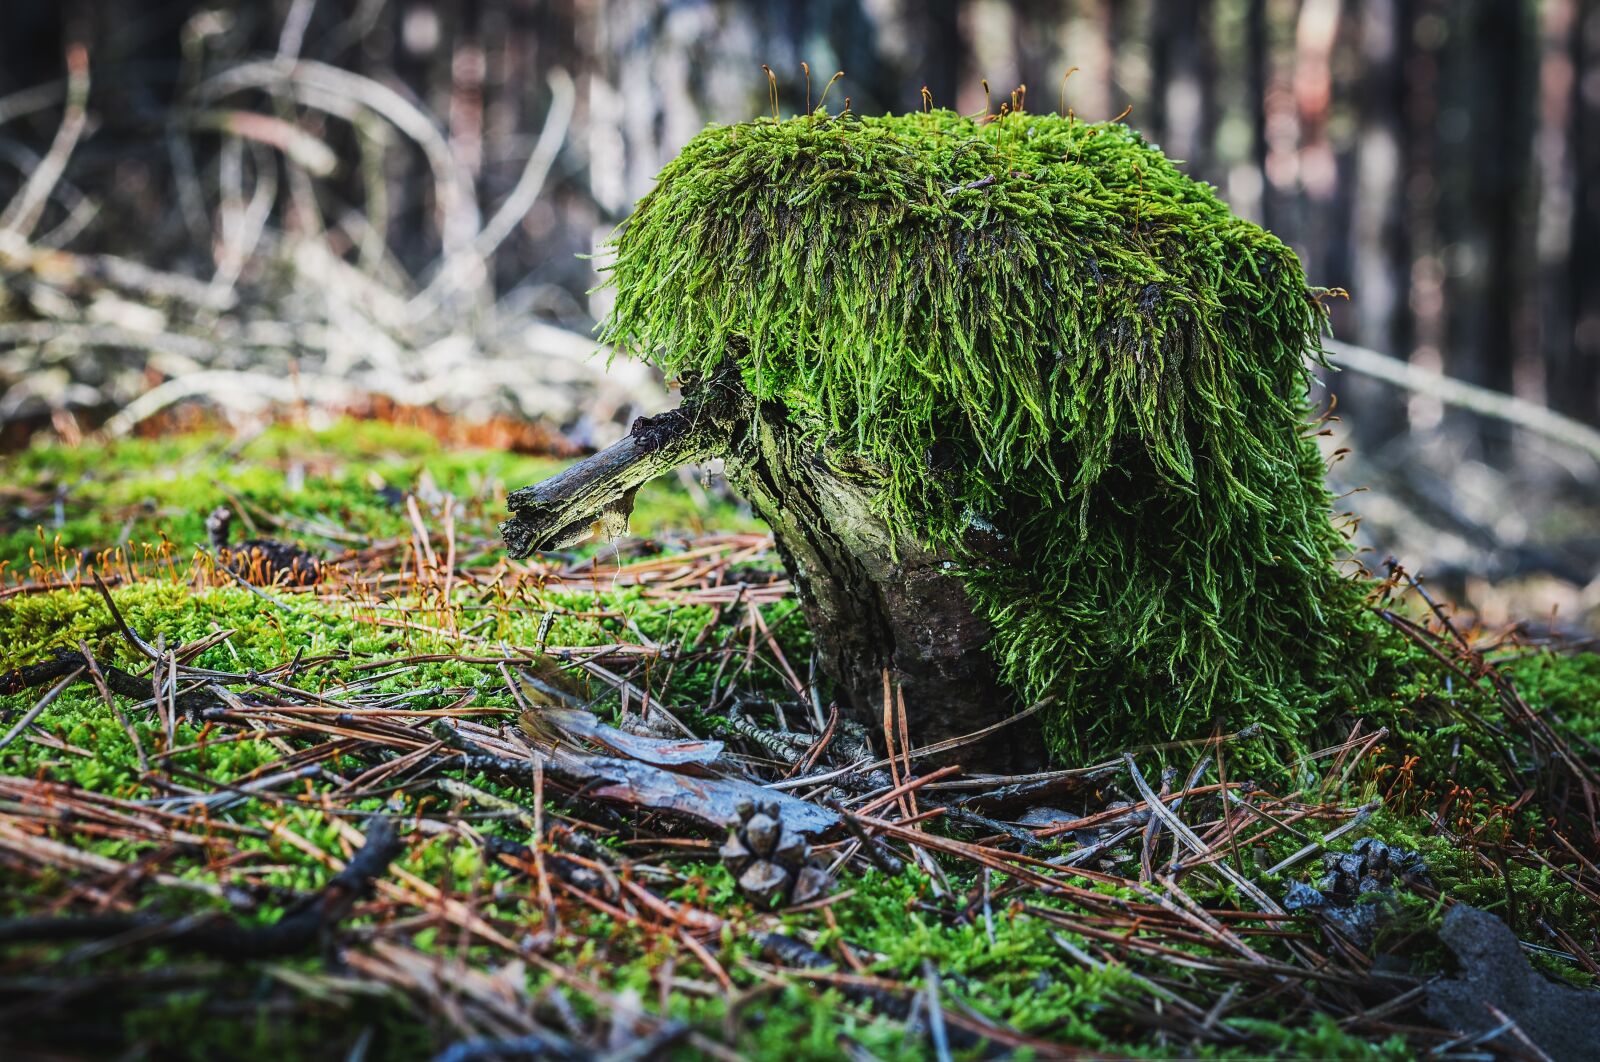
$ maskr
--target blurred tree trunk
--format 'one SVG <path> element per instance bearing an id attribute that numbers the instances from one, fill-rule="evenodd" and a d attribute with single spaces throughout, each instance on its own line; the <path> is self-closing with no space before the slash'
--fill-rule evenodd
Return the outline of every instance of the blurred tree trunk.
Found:
<path id="1" fill-rule="evenodd" d="M 1446 155 L 1441 160 L 1453 179 L 1445 192 L 1443 224 L 1455 260 L 1445 262 L 1448 308 L 1446 368 L 1464 378 L 1507 393 L 1513 391 L 1516 354 L 1527 347 L 1527 264 L 1534 260 L 1528 202 L 1533 120 L 1529 87 L 1531 20 L 1526 5 L 1495 0 L 1473 0 L 1455 8 L 1447 96 L 1440 120 Z M 1508 455 L 1509 433 L 1502 423 L 1485 421 L 1477 426 L 1485 457 L 1501 461 Z"/>
<path id="2" fill-rule="evenodd" d="M 1292 88 L 1298 137 L 1292 170 L 1297 194 L 1295 221 L 1297 245 L 1312 283 L 1345 287 L 1349 279 L 1340 267 L 1340 249 L 1348 232 L 1347 218 L 1341 219 L 1342 210 L 1348 207 L 1348 196 L 1342 193 L 1338 159 L 1329 131 L 1335 97 L 1333 56 L 1345 21 L 1343 0 L 1303 0 L 1295 24 Z"/>
<path id="3" fill-rule="evenodd" d="M 1186 170 L 1197 175 L 1209 175 L 1211 166 L 1211 139 L 1215 126 L 1215 101 L 1216 73 L 1211 34 L 1211 0 L 1173 0 L 1152 7 L 1151 42 L 1153 80 L 1148 118 L 1154 137 L 1170 157 L 1186 162 Z"/>
<path id="4" fill-rule="evenodd" d="M 1439 128 L 1442 34 L 1439 29 L 1445 25 L 1445 0 L 1413 0 L 1414 17 L 1407 29 L 1403 60 L 1406 73 L 1405 131 L 1408 148 L 1405 187 L 1406 228 L 1411 246 L 1411 263 L 1408 296 L 1413 356 L 1435 370 L 1442 367 L 1445 342 L 1444 287 L 1439 210 L 1442 195 L 1438 166 L 1440 154 Z"/>
<path id="5" fill-rule="evenodd" d="M 1268 180 L 1267 165 L 1269 148 L 1267 122 L 1267 97 L 1270 75 L 1270 45 L 1267 0 L 1247 0 L 1248 8 L 1246 17 L 1248 101 L 1252 159 L 1260 181 L 1260 223 L 1269 229 L 1273 228 L 1276 214 L 1271 186 Z"/>
<path id="6" fill-rule="evenodd" d="M 1600 0 L 1579 0 L 1575 27 L 1574 116 L 1571 140 L 1575 191 L 1571 219 L 1570 258 L 1565 279 L 1569 287 L 1568 305 L 1573 313 L 1570 326 L 1551 348 L 1550 397 L 1555 407 L 1593 423 L 1600 423 Z"/>
<path id="7" fill-rule="evenodd" d="M 1538 256 L 1539 354 L 1543 358 L 1542 381 L 1548 402 L 1571 401 L 1562 394 L 1562 370 L 1572 350 L 1574 315 L 1570 288 L 1564 277 L 1571 266 L 1575 186 L 1574 144 L 1571 139 L 1577 127 L 1579 100 L 1576 81 L 1578 46 L 1576 34 L 1577 4 L 1574 0 L 1547 0 L 1540 13 L 1539 102 L 1535 148 L 1538 183 L 1536 243 Z"/>
<path id="8" fill-rule="evenodd" d="M 940 105 L 953 105 L 958 93 L 966 55 L 966 44 L 960 28 L 960 0 L 927 0 L 919 16 L 911 20 L 916 37 L 913 54 L 919 56 L 923 82 Z"/>
<path id="9" fill-rule="evenodd" d="M 1359 15 L 1360 82 L 1357 91 L 1358 135 L 1352 224 L 1349 231 L 1352 248 L 1352 306 L 1355 339 L 1363 345 L 1404 358 L 1411 349 L 1409 297 L 1411 249 L 1406 226 L 1405 181 L 1410 167 L 1406 118 L 1406 79 L 1404 61 L 1413 20 L 1410 0 L 1360 0 Z M 1372 381 L 1343 382 L 1346 392 L 1359 388 L 1361 438 L 1372 444 L 1404 429 L 1404 399 L 1386 386 Z"/>

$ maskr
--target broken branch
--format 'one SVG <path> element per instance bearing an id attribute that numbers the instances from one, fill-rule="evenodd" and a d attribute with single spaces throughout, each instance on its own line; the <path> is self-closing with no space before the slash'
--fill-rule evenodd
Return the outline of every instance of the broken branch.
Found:
<path id="1" fill-rule="evenodd" d="M 717 374 L 701 388 L 686 388 L 684 404 L 677 410 L 635 420 L 627 437 L 541 483 L 511 492 L 506 502 L 513 516 L 499 527 L 512 557 L 523 557 L 540 550 L 559 549 L 584 539 L 598 522 L 601 531 L 613 537 L 625 532 L 637 488 L 657 476 L 682 465 L 703 461 L 727 452 L 743 414 L 748 394 L 735 376 L 726 371 Z"/>

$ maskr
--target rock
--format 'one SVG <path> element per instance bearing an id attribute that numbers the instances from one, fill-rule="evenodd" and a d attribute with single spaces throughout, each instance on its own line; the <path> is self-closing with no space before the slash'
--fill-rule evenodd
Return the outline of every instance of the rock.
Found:
<path id="1" fill-rule="evenodd" d="M 1292 883 L 1283 899 L 1287 910 L 1313 912 L 1359 947 L 1370 948 L 1383 917 L 1389 912 L 1395 881 L 1427 880 L 1427 871 L 1419 853 L 1390 846 L 1375 838 L 1361 838 L 1348 853 L 1328 852 L 1323 855 L 1324 872 L 1315 887 L 1303 882 Z"/>
<path id="2" fill-rule="evenodd" d="M 1456 905 L 1446 914 L 1440 936 L 1459 962 L 1461 977 L 1432 983 L 1427 989 L 1425 1012 L 1433 1021 L 1466 1034 L 1484 1034 L 1502 1022 L 1489 1008 L 1490 1004 L 1517 1023 L 1523 1033 L 1555 1062 L 1600 1058 L 1600 992 L 1559 985 L 1534 971 L 1511 929 L 1495 915 L 1464 905 Z M 1521 1047 L 1509 1030 L 1485 1042 L 1490 1049 Z"/>

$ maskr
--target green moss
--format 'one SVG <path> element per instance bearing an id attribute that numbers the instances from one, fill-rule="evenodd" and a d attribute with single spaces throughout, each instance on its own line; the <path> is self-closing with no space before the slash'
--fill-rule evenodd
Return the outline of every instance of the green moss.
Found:
<path id="1" fill-rule="evenodd" d="M 947 1000 L 1039 1036 L 1113 1053 L 1154 1057 L 1162 1054 L 1127 1017 L 1123 1002 L 1143 998 L 1138 982 L 1119 966 L 1091 971 L 1063 954 L 1044 922 L 997 904 L 992 944 L 983 924 L 951 920 L 920 871 L 892 879 L 871 872 L 852 884 L 856 894 L 835 906 L 837 929 L 814 914 L 789 916 L 791 932 L 820 931 L 822 948 L 839 935 L 861 954 L 873 972 L 917 981 L 923 955 L 938 955 Z M 279 964 L 243 963 L 206 981 L 118 1000 L 103 1013 L 107 1040 L 148 1038 L 178 1058 L 268 1050 L 290 1058 L 315 1054 L 318 1044 L 347 1044 L 366 1023 L 420 1054 L 450 1031 L 422 1028 L 389 998 L 368 998 L 330 982 L 311 992 L 320 964 L 310 958 L 290 963 L 303 977 L 290 983 Z M 370 653 L 391 653 L 393 630 L 373 627 L 359 606 L 285 595 L 287 613 L 238 586 L 198 590 L 180 581 L 154 579 L 113 591 L 118 608 L 136 629 L 171 643 L 225 626 L 238 632 L 196 659 L 198 665 L 246 670 L 279 664 L 302 644 L 309 660 L 352 648 L 354 659 L 326 661 L 302 679 L 321 677 L 326 685 L 371 674 L 354 670 Z M 837 1058 L 842 1035 L 885 1058 L 921 1058 L 928 1046 L 833 990 L 797 982 L 749 1001 L 730 1019 L 725 996 L 673 992 L 664 1013 L 707 1031 L 734 1025 L 736 1050 L 750 1057 Z M 320 801 L 331 782 L 318 781 L 310 793 L 283 792 L 216 812 L 233 823 L 267 829 L 235 841 L 240 852 L 256 856 L 219 870 L 203 849 L 168 857 L 164 868 L 189 881 L 228 886 L 243 872 L 256 890 L 278 890 L 247 915 L 262 925 L 282 916 L 284 897 L 322 886 L 328 868 L 287 837 L 292 834 L 317 851 L 340 852 L 339 829 Z M 90 791 L 141 800 L 162 794 L 140 771 L 124 730 L 90 685 L 66 690 L 38 720 L 44 732 L 92 756 L 24 739 L 0 752 L 0 771 L 15 776 L 48 775 Z M 570 911 L 551 959 L 618 992 L 634 989 L 654 1008 L 659 997 L 658 969 L 670 959 L 683 977 L 709 979 L 692 952 L 602 914 L 580 919 Z M 0 640 L 32 659 L 67 641 L 87 640 L 103 659 L 137 667 L 97 593 L 65 590 L 13 599 L 0 608 Z M 534 933 L 544 920 L 525 883 L 455 834 L 414 842 L 399 865 L 449 893 L 478 895 L 494 917 Z M 693 637 L 711 618 L 704 607 L 667 607 L 630 588 L 598 594 L 546 592 L 535 604 L 590 613 L 562 616 L 550 633 L 552 644 L 593 644 L 617 639 L 605 616 L 625 617 L 657 642 Z M 761 986 L 743 960 L 757 955 L 743 928 L 756 919 L 721 864 L 682 864 L 676 894 L 730 919 L 719 957 L 742 993 Z M 170 766 L 217 785 L 239 782 L 282 761 L 283 751 L 264 738 L 203 744 L 174 756 Z M 449 685 L 479 692 L 472 705 L 487 713 L 511 705 L 494 668 L 438 661 L 376 683 L 369 692 Z M 1275 1022 L 1263 1011 L 1260 1034 L 1281 1038 L 1285 1054 L 1364 1056 L 1372 1050 L 1328 1025 Z M 0 914 L 25 915 L 71 892 L 72 875 L 53 875 L 0 891 Z M 58 835 L 78 848 L 126 862 L 164 850 L 163 841 L 80 834 L 65 822 Z M 174 915 L 227 906 L 222 900 L 151 884 L 141 899 L 143 910 Z M 453 930 L 427 927 L 410 939 L 414 947 L 488 964 L 504 957 L 466 950 Z M 496 618 L 508 642 L 531 643 L 543 613 L 535 609 Z M 123 703 L 124 713 L 148 751 L 163 748 L 160 721 Z M 437 808 L 441 796 L 421 786 L 387 808 L 409 817 Z M 767 621 L 797 660 L 802 649 L 786 606 L 768 608 Z M 157 952 L 122 961 L 136 985 L 138 970 L 169 970 L 174 957 Z M 411 651 L 461 651 L 459 638 L 420 634 Z M 0 712 L 12 718 L 33 703 L 34 693 L 0 698 Z M 479 828 L 526 840 L 514 823 L 481 821 Z M 200 742 L 200 726 L 179 722 L 177 745 Z M 522 800 L 527 794 L 470 777 L 473 784 Z M 958 893 L 976 887 L 973 878 L 951 872 Z M 534 972 L 530 989 L 548 983 Z"/>
<path id="2" fill-rule="evenodd" d="M 1346 544 L 1330 523 L 1322 464 L 1307 427 L 1307 358 L 1317 356 L 1324 314 L 1293 253 L 1269 232 L 1233 216 L 1210 187 L 1190 179 L 1128 126 L 1018 113 L 981 121 L 940 111 L 879 118 L 819 114 L 706 129 L 670 164 L 615 239 L 607 276 L 617 295 L 604 338 L 676 375 L 707 373 L 732 356 L 756 397 L 776 403 L 819 444 L 868 457 L 883 473 L 877 503 L 897 532 L 954 548 L 995 628 L 993 651 L 1022 698 L 1056 697 L 1048 734 L 1057 748 L 1081 752 L 1140 735 L 1254 721 L 1297 741 L 1307 720 L 1352 696 L 1345 660 L 1354 653 L 1361 588 L 1335 573 Z M 966 545 L 973 530 L 998 530 L 1008 559 Z"/>
<path id="3" fill-rule="evenodd" d="M 558 460 L 480 449 L 449 450 L 426 432 L 377 421 L 345 418 L 320 431 L 280 423 L 242 445 L 222 432 L 196 432 L 159 439 L 129 439 L 71 447 L 43 444 L 0 458 L 0 567 L 25 576 L 34 562 L 45 568 L 72 569 L 80 552 L 94 553 L 121 547 L 129 560 L 144 561 L 163 549 L 181 568 L 205 538 L 203 519 L 213 506 L 233 498 L 259 520 L 261 533 L 299 540 L 333 555 L 353 545 L 411 535 L 403 494 L 418 493 L 429 526 L 438 531 L 442 520 L 427 499 L 449 494 L 457 500 L 456 521 L 464 536 L 480 542 L 483 556 L 498 553 L 498 540 L 490 537 L 508 489 L 549 476 L 563 467 Z M 694 498 L 677 483 L 658 482 L 641 489 L 632 523 L 637 533 L 647 535 L 679 530 L 752 530 L 761 525 L 731 504 Z M 274 528 L 266 517 L 284 520 L 286 528 Z"/>
<path id="4" fill-rule="evenodd" d="M 1529 654 L 1509 663 L 1507 667 L 1519 690 L 1531 703 L 1540 707 L 1559 731 L 1580 743 L 1588 757 L 1600 758 L 1600 654 L 1588 653 L 1574 655 L 1539 652 Z"/>
<path id="5" fill-rule="evenodd" d="M 834 905 L 835 927 L 814 913 L 786 916 L 791 933 L 817 932 L 819 949 L 846 940 L 874 973 L 916 983 L 924 956 L 938 956 L 946 1000 L 1042 1038 L 1119 1056 L 1146 1057 L 1191 1053 L 1192 1046 L 1155 1044 L 1128 1014 L 1129 1004 L 1152 1004 L 1133 973 L 1151 973 L 1139 956 L 1093 971 L 1067 956 L 1051 937 L 1049 924 L 997 902 L 992 943 L 981 919 L 956 920 L 918 870 L 891 879 L 873 872 L 849 879 L 854 895 Z M 420 1028 L 402 1004 L 343 993 L 285 995 L 278 964 L 241 964 L 201 990 L 189 987 L 127 1001 L 106 1014 L 118 1027 L 193 1058 L 269 1047 L 287 1058 L 313 1054 L 317 1044 L 350 1043 L 356 1027 L 370 1022 L 417 1054 L 437 1047 L 450 1030 Z M 381 653 L 393 631 L 372 628 L 358 607 L 286 596 L 287 614 L 237 586 L 199 591 L 180 582 L 153 580 L 114 591 L 119 610 L 148 636 L 195 637 L 217 624 L 239 629 L 229 642 L 206 651 L 198 664 L 247 670 L 282 662 L 285 637 L 313 658 L 359 643 Z M 734 1048 L 748 1057 L 837 1058 L 842 1035 L 887 1059 L 924 1057 L 929 1046 L 831 990 L 798 981 L 770 994 L 757 993 L 730 1019 L 721 994 L 670 993 L 664 1012 L 701 1030 L 735 1029 Z M 39 720 L 47 733 L 95 754 L 83 756 L 23 740 L 0 753 L 4 773 L 30 777 L 44 770 L 86 789 L 136 799 L 159 795 L 140 775 L 122 729 L 89 685 L 68 689 Z M 1587 924 L 1593 913 L 1570 888 L 1529 868 L 1511 868 L 1518 907 L 1508 911 L 1498 873 L 1450 842 L 1431 836 L 1427 817 L 1378 814 L 1369 825 L 1374 836 L 1422 848 L 1445 895 L 1500 910 L 1537 940 L 1536 918 L 1567 927 Z M 709 980 L 694 954 L 636 926 L 601 915 L 580 919 L 571 912 L 551 959 L 618 992 L 635 989 L 653 1010 L 660 998 L 658 972 L 669 958 L 683 979 Z M 292 793 L 246 802 L 220 813 L 235 823 L 274 828 L 236 843 L 271 870 L 253 875 L 258 887 L 303 892 L 326 882 L 328 869 L 284 837 L 291 833 L 323 851 L 339 852 L 338 830 L 320 802 L 321 782 L 301 803 Z M 400 865 L 449 893 L 478 895 L 494 917 L 533 933 L 544 919 L 526 884 L 454 834 L 415 842 Z M 22 597 L 0 612 L 0 641 L 26 640 L 30 656 L 58 639 L 82 637 L 125 665 L 133 665 L 98 595 L 84 590 Z M 1231 1013 L 1228 1022 L 1273 1042 L 1283 1057 L 1400 1057 L 1401 1044 L 1369 1044 L 1316 1014 L 1279 1015 L 1269 999 Z M 756 953 L 742 929 L 756 919 L 722 865 L 687 863 L 674 893 L 730 919 L 718 957 L 742 993 L 762 986 L 743 961 Z M 601 594 L 547 593 L 536 604 L 627 617 L 656 642 L 689 637 L 711 618 L 703 607 L 668 608 L 630 588 Z M 174 758 L 174 766 L 221 783 L 236 782 L 283 757 L 266 739 L 201 746 Z M 510 705 L 494 669 L 441 661 L 376 684 L 373 691 L 451 685 L 481 691 L 473 705 L 486 711 Z M 162 842 L 79 835 L 68 822 L 58 828 L 77 848 L 127 861 L 163 848 Z M 25 914 L 71 890 L 70 875 L 35 881 L 3 897 L 0 914 Z M 605 617 L 562 615 L 552 644 L 592 644 L 617 638 Z M 410 940 L 415 947 L 488 965 L 504 957 L 466 950 L 453 930 L 423 928 Z M 151 885 L 141 901 L 151 912 L 191 914 L 223 902 Z M 1525 660 L 1552 691 L 1580 681 L 1593 662 L 1554 657 Z M 192 881 L 226 884 L 251 861 L 220 872 L 200 850 L 167 862 L 168 869 Z M 521 645 L 534 639 L 540 611 L 500 616 L 506 639 Z M 408 817 L 438 808 L 439 795 L 421 787 L 392 806 Z M 160 749 L 160 723 L 123 705 L 147 749 Z M 318 666 L 329 682 L 360 677 L 359 657 Z M 418 635 L 415 650 L 460 651 L 461 643 L 441 635 Z M 1221 986 L 1202 977 L 1186 988 L 1195 999 L 1214 999 Z M 13 716 L 33 703 L 31 694 L 0 698 L 0 711 Z M 249 918 L 266 924 L 281 915 L 282 904 L 269 898 Z M 950 872 L 957 897 L 978 885 L 962 866 Z M 480 828 L 525 840 L 514 823 L 479 821 Z M 1287 835 L 1264 858 L 1272 860 L 1300 846 L 1300 838 Z M 1436 920 L 1433 902 L 1416 899 L 1416 921 Z M 163 969 L 170 958 L 151 953 L 134 968 Z M 179 745 L 199 740 L 199 728 L 179 723 Z M 470 777 L 471 783 L 523 800 L 527 795 Z M 307 977 L 318 973 L 316 959 L 293 964 Z M 1069 902 L 1041 896 L 1037 902 L 1073 910 Z M 1205 902 L 1220 902 L 1221 893 L 1194 891 Z M 292 1013 L 293 1030 L 269 1022 Z M 784 614 L 772 609 L 767 621 L 778 630 Z M 1463 705 L 1488 709 L 1464 690 Z M 1371 793 L 1340 793 L 1348 804 Z M 535 972 L 530 989 L 548 983 Z"/>

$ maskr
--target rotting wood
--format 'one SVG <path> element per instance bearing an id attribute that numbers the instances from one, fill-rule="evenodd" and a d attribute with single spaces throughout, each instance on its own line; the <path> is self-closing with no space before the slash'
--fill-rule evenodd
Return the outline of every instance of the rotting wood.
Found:
<path id="1" fill-rule="evenodd" d="M 987 647 L 991 629 L 974 608 L 952 555 L 895 533 L 871 504 L 879 470 L 808 442 L 778 403 L 756 404 L 731 365 L 705 381 L 686 381 L 682 406 L 658 417 L 638 419 L 624 439 L 539 484 L 515 491 L 507 498 L 512 517 L 500 526 L 511 556 L 562 548 L 596 531 L 612 536 L 624 533 L 636 490 L 650 479 L 684 465 L 722 457 L 728 478 L 770 526 L 816 640 L 818 659 L 852 718 L 871 727 L 881 708 L 881 676 L 888 667 L 909 708 L 911 737 L 922 746 L 979 731 L 1015 710 L 1015 696 L 1003 687 Z M 1043 761 L 1043 746 L 1033 719 L 1019 719 L 1016 725 L 950 751 L 947 758 L 989 770 L 1020 770 Z"/>

